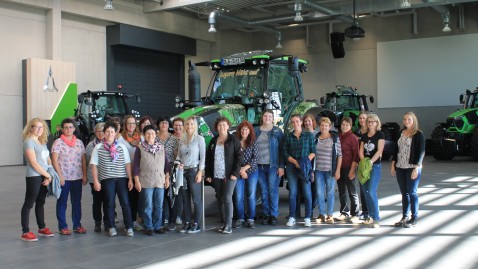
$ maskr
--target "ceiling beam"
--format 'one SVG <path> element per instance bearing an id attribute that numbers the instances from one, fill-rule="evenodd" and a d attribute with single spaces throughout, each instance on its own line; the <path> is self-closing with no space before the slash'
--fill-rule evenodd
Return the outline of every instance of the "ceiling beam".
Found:
<path id="1" fill-rule="evenodd" d="M 165 11 L 178 8 L 185 7 L 192 5 L 207 3 L 215 1 L 213 0 L 149 0 L 151 1 L 144 0 L 143 3 L 143 11 L 146 13 L 161 11 Z"/>

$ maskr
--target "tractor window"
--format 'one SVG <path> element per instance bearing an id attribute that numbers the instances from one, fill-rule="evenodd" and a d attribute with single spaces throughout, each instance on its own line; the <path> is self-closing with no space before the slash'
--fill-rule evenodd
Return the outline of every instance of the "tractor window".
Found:
<path id="1" fill-rule="evenodd" d="M 287 100 L 294 97 L 298 95 L 295 83 L 294 78 L 290 76 L 287 65 L 272 65 L 269 67 L 268 78 L 268 90 L 271 92 L 278 92 L 282 93 L 283 99 Z"/>
<path id="2" fill-rule="evenodd" d="M 360 110 L 360 106 L 359 104 L 356 96 L 348 95 L 343 95 L 339 97 L 337 101 L 337 110 L 341 111 L 346 110 L 351 110 L 349 109 L 356 110 Z"/>
<path id="3" fill-rule="evenodd" d="M 238 96 L 244 99 L 245 104 L 249 99 L 252 103 L 252 98 L 262 95 L 262 77 L 261 70 L 257 68 L 250 69 L 244 68 L 239 69 L 229 70 L 222 70 L 218 73 L 214 82 L 211 98 L 214 99 L 226 99 Z"/>
<path id="4" fill-rule="evenodd" d="M 128 114 L 126 110 L 125 104 L 123 99 L 119 96 L 115 95 L 102 95 L 104 96 L 99 96 L 96 101 L 96 109 L 100 111 L 99 112 L 100 116 L 103 117 L 107 115 L 124 115 Z"/>

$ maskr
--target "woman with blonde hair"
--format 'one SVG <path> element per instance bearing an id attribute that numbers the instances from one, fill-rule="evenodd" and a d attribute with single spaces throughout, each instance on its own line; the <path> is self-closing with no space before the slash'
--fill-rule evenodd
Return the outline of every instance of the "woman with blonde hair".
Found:
<path id="1" fill-rule="evenodd" d="M 131 163 L 134 163 L 134 155 L 137 147 L 141 141 L 141 135 L 139 131 L 138 132 L 137 121 L 135 117 L 131 115 L 126 115 L 123 119 L 123 128 L 120 136 L 118 142 L 126 146 L 130 157 Z M 142 230 L 142 228 L 137 221 L 138 212 L 140 208 L 139 201 L 139 194 L 136 188 L 134 188 L 128 192 L 129 202 L 131 209 L 131 214 L 133 222 L 134 229 L 138 230 Z"/>
<path id="2" fill-rule="evenodd" d="M 391 164 L 391 174 L 397 177 L 397 181 L 402 195 L 402 218 L 399 222 L 395 223 L 395 226 L 409 228 L 414 227 L 417 223 L 419 203 L 417 190 L 421 177 L 422 162 L 425 154 L 425 139 L 423 133 L 419 130 L 417 116 L 412 112 L 408 112 L 404 114 L 403 119 L 404 128 L 402 129 L 400 137 L 397 142 L 398 150 L 393 156 Z M 411 209 L 411 218 L 409 219 L 410 207 Z"/>
<path id="3" fill-rule="evenodd" d="M 35 234 L 29 230 L 29 217 L 31 209 L 35 203 L 35 213 L 38 226 L 38 234 L 41 236 L 51 237 L 55 235 L 46 227 L 44 219 L 44 206 L 47 193 L 47 187 L 51 182 L 51 177 L 47 170 L 51 165 L 51 161 L 47 147 L 48 127 L 45 121 L 38 118 L 34 118 L 27 123 L 23 130 L 23 151 L 27 163 L 26 170 L 26 186 L 25 199 L 21 211 L 21 219 L 22 231 L 21 240 L 33 242 L 38 240 Z"/>
<path id="4" fill-rule="evenodd" d="M 177 158 L 180 162 L 181 166 L 184 171 L 184 177 L 185 185 L 183 188 L 185 199 L 183 207 L 184 211 L 184 215 L 183 219 L 184 227 L 179 231 L 183 233 L 198 233 L 202 229 L 200 228 L 203 211 L 202 204 L 202 179 L 205 167 L 206 157 L 206 145 L 204 137 L 198 134 L 198 125 L 195 117 L 188 117 L 185 122 L 185 131 L 179 142 Z M 194 205 L 194 219 L 191 218 L 191 198 Z"/>
<path id="5" fill-rule="evenodd" d="M 363 184 L 363 188 L 370 217 L 364 220 L 364 224 L 370 225 L 374 228 L 380 228 L 380 221 L 377 191 L 381 176 L 381 156 L 384 148 L 385 140 L 385 136 L 381 129 L 381 123 L 379 117 L 375 114 L 369 114 L 366 121 L 368 129 L 367 133 L 363 134 L 361 138 L 359 154 L 360 160 L 368 157 L 372 167 L 370 174 L 370 179 Z"/>

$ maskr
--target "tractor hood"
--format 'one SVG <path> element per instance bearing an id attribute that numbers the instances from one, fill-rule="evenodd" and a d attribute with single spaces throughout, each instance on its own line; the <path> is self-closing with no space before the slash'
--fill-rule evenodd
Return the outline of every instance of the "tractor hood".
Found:
<path id="1" fill-rule="evenodd" d="M 230 130 L 234 130 L 236 126 L 240 124 L 242 121 L 247 119 L 246 116 L 245 107 L 240 104 L 218 104 L 214 105 L 211 105 L 196 107 L 186 110 L 178 115 L 174 116 L 173 118 L 179 117 L 185 119 L 189 117 L 194 116 L 198 117 L 198 127 L 199 133 L 205 137 L 207 145 L 211 139 L 216 132 L 214 128 L 215 120 L 219 117 L 223 116 L 229 119 L 232 125 Z"/>
<path id="2" fill-rule="evenodd" d="M 465 115 L 465 117 L 468 113 L 472 112 L 470 113 L 475 113 L 475 115 L 478 110 L 477 108 L 470 108 L 468 109 L 461 109 L 456 111 L 449 116 L 451 118 L 459 117 Z"/>

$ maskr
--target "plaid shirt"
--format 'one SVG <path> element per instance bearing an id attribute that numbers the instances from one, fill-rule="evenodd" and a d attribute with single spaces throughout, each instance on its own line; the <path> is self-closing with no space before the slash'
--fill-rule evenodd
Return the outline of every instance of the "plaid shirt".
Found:
<path id="1" fill-rule="evenodd" d="M 292 132 L 287 134 L 285 139 L 284 148 L 284 156 L 286 161 L 290 157 L 297 159 L 301 157 L 307 157 L 311 153 L 315 154 L 315 150 L 314 139 L 313 133 L 302 131 L 299 140 Z"/>

